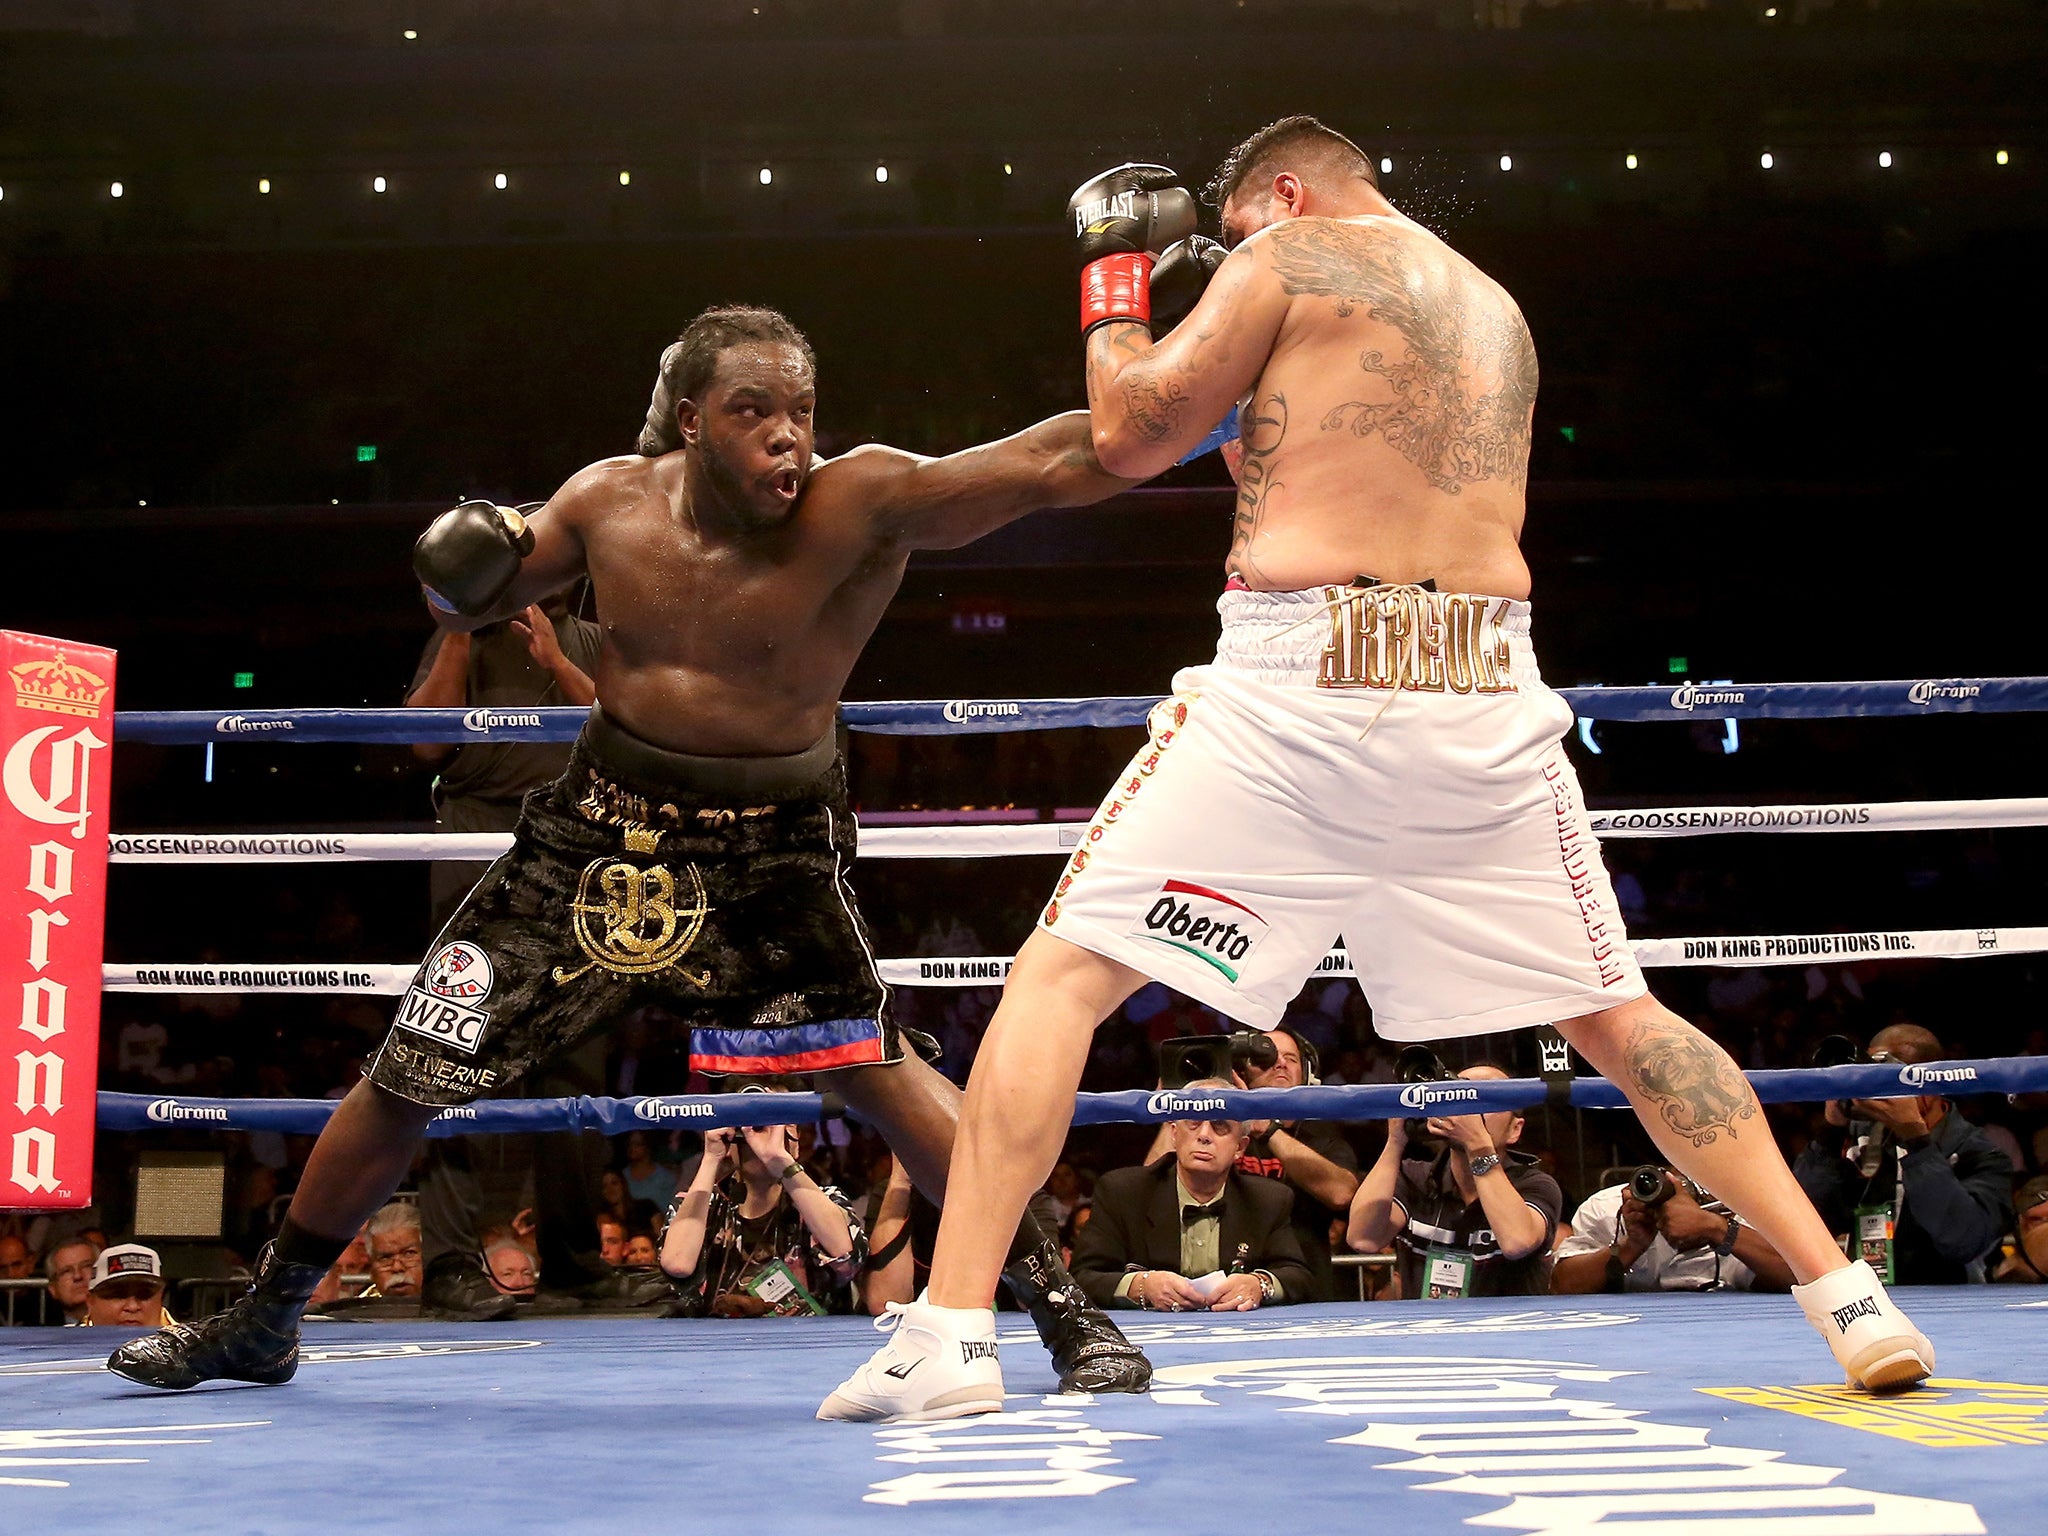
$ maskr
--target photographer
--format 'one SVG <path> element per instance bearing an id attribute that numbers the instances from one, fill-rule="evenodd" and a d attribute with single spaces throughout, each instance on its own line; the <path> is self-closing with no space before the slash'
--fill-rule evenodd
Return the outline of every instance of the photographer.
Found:
<path id="1" fill-rule="evenodd" d="M 1552 1294 L 1666 1290 L 1762 1289 L 1787 1291 L 1794 1279 L 1788 1265 L 1762 1237 L 1680 1175 L 1656 1165 L 1644 1165 L 1631 1179 L 1608 1185 L 1584 1200 L 1555 1248 L 1551 1285 Z"/>
<path id="2" fill-rule="evenodd" d="M 1247 1310 L 1306 1299 L 1310 1279 L 1290 1223 L 1292 1199 L 1276 1181 L 1245 1176 L 1235 1167 L 1248 1139 L 1240 1121 L 1183 1119 L 1166 1124 L 1172 1155 L 1143 1166 L 1112 1170 L 1098 1180 L 1090 1219 L 1076 1238 L 1072 1268 L 1076 1280 L 1097 1304 L 1169 1310 Z M 1182 1094 L 1236 1086 L 1219 1078 L 1189 1082 Z"/>
<path id="3" fill-rule="evenodd" d="M 694 1178 L 672 1203 L 660 1250 L 660 1264 L 682 1292 L 684 1314 L 747 1317 L 766 1315 L 816 1315 L 851 1310 L 851 1286 L 867 1256 L 867 1236 L 849 1201 L 836 1187 L 816 1185 L 798 1159 L 795 1125 L 708 1130 Z"/>
<path id="4" fill-rule="evenodd" d="M 1362 1254 L 1395 1250 L 1402 1297 L 1422 1299 L 1545 1293 L 1544 1262 L 1561 1213 L 1562 1195 L 1556 1181 L 1529 1156 L 1510 1150 L 1524 1129 L 1523 1117 L 1512 1110 L 1489 1114 L 1430 1118 L 1426 1123 L 1428 1141 L 1411 1149 L 1408 1122 L 1389 1120 L 1386 1148 L 1362 1180 L 1350 1207 L 1347 1240 Z M 1479 1064 L 1456 1075 L 1466 1081 L 1505 1080 L 1508 1074 L 1495 1066 Z"/>
<path id="5" fill-rule="evenodd" d="M 1248 1121 L 1248 1143 L 1236 1162 L 1239 1173 L 1283 1181 L 1293 1192 L 1291 1223 L 1309 1271 L 1309 1293 L 1297 1300 L 1327 1301 L 1333 1299 L 1330 1241 L 1331 1216 L 1346 1214 L 1360 1182 L 1357 1154 L 1337 1127 L 1324 1121 Z M 1315 1049 L 1284 1027 L 1267 1032 L 1243 1031 L 1232 1037 L 1233 1072 L 1246 1088 L 1293 1088 L 1317 1083 Z"/>
<path id="6" fill-rule="evenodd" d="M 1850 1256 L 1864 1259 L 1888 1283 L 1915 1285 L 1975 1283 L 1985 1279 L 1982 1262 L 2010 1225 L 2012 1164 L 2006 1153 L 1938 1096 L 1828 1102 L 1824 1125 L 1795 1161 L 1793 1174 L 1833 1233 L 1842 1234 Z M 1900 1023 L 1880 1031 L 1870 1042 L 1870 1057 L 1915 1065 L 1941 1061 L 1946 1055 L 1936 1036 L 1920 1026 Z"/>

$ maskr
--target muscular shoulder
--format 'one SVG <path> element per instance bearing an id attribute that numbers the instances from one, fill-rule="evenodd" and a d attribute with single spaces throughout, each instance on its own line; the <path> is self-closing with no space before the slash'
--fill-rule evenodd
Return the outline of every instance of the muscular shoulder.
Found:
<path id="1" fill-rule="evenodd" d="M 1271 226 L 1240 246 L 1270 269 L 1287 295 L 1336 298 L 1340 317 L 1349 313 L 1351 305 L 1413 303 L 1416 290 L 1428 282 L 1434 270 L 1459 259 L 1430 233 L 1403 217 L 1372 216 L 1353 219 L 1297 218 Z"/>
<path id="2" fill-rule="evenodd" d="M 660 460 L 635 454 L 619 456 L 596 461 L 570 477 L 549 501 L 549 509 L 574 525 L 616 510 L 622 503 L 639 502 L 657 488 Z"/>

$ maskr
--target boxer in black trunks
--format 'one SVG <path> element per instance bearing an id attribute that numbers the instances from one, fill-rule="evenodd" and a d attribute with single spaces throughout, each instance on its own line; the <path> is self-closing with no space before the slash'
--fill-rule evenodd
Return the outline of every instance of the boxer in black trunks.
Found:
<path id="1" fill-rule="evenodd" d="M 585 468 L 530 518 L 479 502 L 443 514 L 422 538 L 414 563 L 443 627 L 474 630 L 588 575 L 603 625 L 597 703 L 562 780 L 527 797 L 514 843 L 452 917 L 402 999 L 389 1037 L 320 1136 L 276 1241 L 262 1253 L 250 1291 L 223 1315 L 124 1343 L 108 1367 L 137 1382 L 177 1390 L 217 1377 L 276 1384 L 296 1370 L 299 1313 L 321 1277 L 408 1169 L 424 1127 L 442 1108 L 497 1090 L 642 1004 L 656 1003 L 690 1023 L 695 1064 L 710 1072 L 811 1072 L 882 1133 L 929 1197 L 942 1198 L 961 1097 L 897 1029 L 845 876 L 856 842 L 834 736 L 839 691 L 918 548 L 957 547 L 1037 507 L 1089 504 L 1126 487 L 1096 463 L 1085 411 L 1054 418 L 1005 440 L 933 460 L 875 444 L 813 467 L 814 359 L 802 334 L 774 310 L 729 307 L 701 313 L 666 352 L 639 452 Z M 1143 1391 L 1151 1368 L 1066 1274 L 1052 1240 L 1027 1217 L 1007 1272 L 1052 1352 L 1067 1390 Z"/>

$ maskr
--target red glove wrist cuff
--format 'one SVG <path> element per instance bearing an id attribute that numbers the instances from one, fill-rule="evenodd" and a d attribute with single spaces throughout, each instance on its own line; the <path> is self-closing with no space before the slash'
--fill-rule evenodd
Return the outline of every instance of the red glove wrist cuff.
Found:
<path id="1" fill-rule="evenodd" d="M 1081 274 L 1081 327 L 1084 334 L 1104 322 L 1119 320 L 1150 324 L 1149 278 L 1155 259 L 1150 253 L 1120 253 L 1100 258 L 1086 265 Z"/>

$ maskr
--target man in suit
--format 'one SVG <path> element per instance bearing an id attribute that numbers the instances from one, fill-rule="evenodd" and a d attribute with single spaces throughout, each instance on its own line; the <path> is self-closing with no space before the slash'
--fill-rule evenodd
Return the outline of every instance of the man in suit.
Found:
<path id="1" fill-rule="evenodd" d="M 1172 1310 L 1245 1310 L 1309 1299 L 1312 1281 L 1292 1225 L 1293 1190 L 1278 1181 L 1246 1176 L 1233 1167 L 1249 1140 L 1242 1122 L 1218 1119 L 1173 1121 L 1168 1126 L 1171 1154 L 1145 1166 L 1114 1170 L 1097 1181 L 1092 1217 L 1078 1238 L 1071 1269 L 1084 1291 L 1099 1304 Z M 1182 1094 L 1192 1098 L 1205 1088 L 1231 1088 L 1232 1084 L 1212 1081 L 1189 1084 Z"/>

